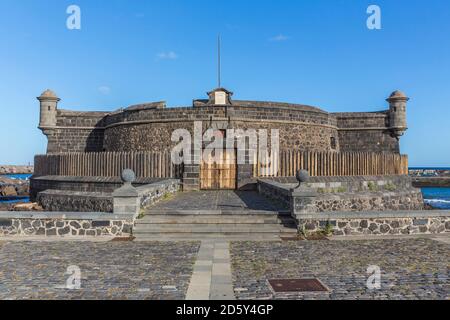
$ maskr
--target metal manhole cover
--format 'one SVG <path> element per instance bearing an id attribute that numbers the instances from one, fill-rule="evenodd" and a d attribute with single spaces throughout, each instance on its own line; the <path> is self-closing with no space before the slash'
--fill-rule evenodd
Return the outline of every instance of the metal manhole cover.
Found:
<path id="1" fill-rule="evenodd" d="M 330 290 L 325 286 L 317 279 L 279 279 L 275 280 L 269 280 L 269 283 L 273 289 L 276 293 L 291 292 L 327 292 Z"/>

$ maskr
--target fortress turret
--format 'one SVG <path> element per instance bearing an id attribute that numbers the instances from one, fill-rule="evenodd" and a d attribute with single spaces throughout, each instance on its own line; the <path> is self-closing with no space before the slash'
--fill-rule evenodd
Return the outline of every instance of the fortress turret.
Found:
<path id="1" fill-rule="evenodd" d="M 397 138 L 401 137 L 405 132 L 408 129 L 406 115 L 406 111 L 407 103 L 409 99 L 403 92 L 399 91 L 394 91 L 387 100 L 390 106 L 389 113 L 389 126 L 393 136 Z"/>
<path id="2" fill-rule="evenodd" d="M 39 100 L 40 104 L 40 119 L 39 128 L 43 129 L 56 126 L 57 110 L 57 105 L 60 100 L 53 91 L 48 89 L 41 94 L 37 99 Z"/>
<path id="3" fill-rule="evenodd" d="M 208 104 L 213 105 L 230 105 L 231 103 L 231 98 L 233 95 L 233 93 L 223 88 L 218 88 L 210 92 L 208 92 L 209 100 Z"/>

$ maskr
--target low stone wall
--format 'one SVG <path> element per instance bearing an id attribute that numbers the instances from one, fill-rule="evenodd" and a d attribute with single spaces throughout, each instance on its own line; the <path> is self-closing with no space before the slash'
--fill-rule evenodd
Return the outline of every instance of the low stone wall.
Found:
<path id="1" fill-rule="evenodd" d="M 392 191 L 410 189 L 412 188 L 412 179 L 405 175 L 387 175 L 385 176 L 344 176 L 310 177 L 309 183 L 304 183 L 298 188 L 298 183 L 295 177 L 283 177 L 260 179 L 262 181 L 272 184 L 277 184 L 285 188 L 290 189 L 296 188 L 297 191 L 308 192 L 326 193 L 339 192 L 357 192 L 370 191 L 370 192 L 386 190 Z"/>
<path id="2" fill-rule="evenodd" d="M 298 228 L 300 233 L 308 234 L 319 232 L 329 232 L 336 236 L 363 235 L 403 235 L 426 234 L 435 234 L 450 233 L 450 211 L 432 211 L 428 212 L 422 211 L 410 211 L 406 212 L 367 212 L 358 214 L 352 213 L 319 214 L 307 216 L 298 217 Z"/>
<path id="3" fill-rule="evenodd" d="M 42 207 L 45 211 L 58 212 L 113 212 L 113 198 L 112 193 L 100 192 L 90 192 L 59 190 L 54 190 L 50 189 L 39 193 L 36 200 Z M 169 180 L 158 181 L 154 183 L 146 185 L 142 185 L 136 189 L 139 194 L 140 204 L 144 208 L 153 204 L 165 197 L 166 195 L 175 193 L 180 190 L 180 181 L 176 179 L 167 179 Z"/>
<path id="4" fill-rule="evenodd" d="M 281 183 L 276 181 L 268 180 L 258 180 L 257 189 L 260 194 L 273 201 L 275 201 L 281 204 L 287 208 L 291 208 L 291 190 Z"/>
<path id="5" fill-rule="evenodd" d="M 36 214 L 13 212 L 0 212 L 0 236 L 34 236 L 57 237 L 72 237 L 76 236 L 95 237 L 105 236 L 120 237 L 124 237 L 131 236 L 134 224 L 132 216 L 116 215 L 101 213 L 82 214 L 78 213 L 36 213 Z"/>
<path id="6" fill-rule="evenodd" d="M 76 236 L 97 237 L 104 236 L 123 237 L 132 235 L 135 220 L 141 209 L 151 205 L 171 194 L 178 192 L 181 185 L 180 181 L 175 179 L 170 179 L 136 188 L 127 182 L 113 193 L 103 193 L 56 190 L 49 190 L 39 193 L 38 198 L 46 210 L 51 209 L 63 212 L 40 212 L 32 213 L 10 212 L 0 212 L 0 236 L 22 236 L 65 237 Z M 92 213 L 93 209 L 101 212 L 114 211 L 114 214 L 108 213 Z M 76 209 L 77 212 L 64 212 L 68 209 Z"/>
<path id="7" fill-rule="evenodd" d="M 45 190 L 47 191 L 40 192 L 37 197 L 37 201 L 45 211 L 56 212 L 60 211 L 65 212 L 113 212 L 113 199 L 110 193 L 82 192 L 55 190 Z"/>
<path id="8" fill-rule="evenodd" d="M 329 212 L 350 211 L 357 212 L 366 211 L 407 210 L 424 210 L 424 205 L 423 196 L 420 190 L 404 190 L 406 191 L 388 192 L 367 192 L 353 193 L 331 194 L 319 194 L 316 196 L 304 196 L 304 194 L 295 192 L 292 194 L 293 200 L 293 210 L 295 214 L 299 214 L 315 212 Z"/>
<path id="9" fill-rule="evenodd" d="M 111 193 L 122 186 L 122 180 L 118 177 L 87 177 L 65 176 L 45 176 L 35 177 L 33 176 L 30 180 L 30 196 L 32 201 L 36 200 L 38 193 L 48 190 L 54 190 L 69 191 L 82 192 Z M 142 186 L 159 182 L 166 180 L 167 179 L 153 178 L 139 178 L 132 184 L 136 187 Z"/>
<path id="10" fill-rule="evenodd" d="M 141 208 L 145 208 L 150 206 L 156 203 L 164 198 L 168 196 L 176 193 L 181 190 L 181 181 L 177 179 L 168 179 L 166 180 L 147 185 L 136 188 L 139 194 L 140 204 Z"/>
<path id="11" fill-rule="evenodd" d="M 258 191 L 267 197 L 290 206 L 293 216 L 304 214 L 326 212 L 353 211 L 357 212 L 361 211 L 412 210 L 423 210 L 424 206 L 423 196 L 420 190 L 412 187 L 410 178 L 406 176 L 364 176 L 360 177 L 312 177 L 308 183 L 299 184 L 293 182 L 293 178 L 262 179 L 258 181 Z"/>

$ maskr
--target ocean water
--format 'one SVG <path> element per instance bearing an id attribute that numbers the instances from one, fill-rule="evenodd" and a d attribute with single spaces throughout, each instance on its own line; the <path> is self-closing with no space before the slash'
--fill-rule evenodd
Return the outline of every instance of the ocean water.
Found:
<path id="1" fill-rule="evenodd" d="M 0 175 L 11 179 L 20 180 L 29 180 L 29 178 L 33 175 L 31 174 L 9 174 L 5 175 Z"/>
<path id="2" fill-rule="evenodd" d="M 0 197 L 0 203 L 5 203 L 9 204 L 11 203 L 28 202 L 30 201 L 29 197 L 20 197 L 8 198 L 4 198 Z M 29 180 L 29 178 L 33 175 L 29 174 L 9 174 L 7 175 L 0 175 L 14 180 Z"/>
<path id="3" fill-rule="evenodd" d="M 422 192 L 424 196 L 425 202 L 437 209 L 450 209 L 450 188 L 422 188 Z"/>
<path id="4" fill-rule="evenodd" d="M 1 196 L 0 199 L 0 203 L 5 204 L 5 203 L 7 204 L 22 203 L 26 203 L 30 202 L 30 198 L 28 197 L 15 197 L 14 199 L 6 200 L 1 199 Z"/>

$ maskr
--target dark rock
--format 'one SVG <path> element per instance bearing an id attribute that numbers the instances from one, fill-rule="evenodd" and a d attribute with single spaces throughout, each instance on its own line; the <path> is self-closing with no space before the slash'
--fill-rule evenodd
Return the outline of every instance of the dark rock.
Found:
<path id="1" fill-rule="evenodd" d="M 378 225 L 375 223 L 371 223 L 369 227 L 369 230 L 373 232 L 377 230 L 378 229 Z"/>
<path id="2" fill-rule="evenodd" d="M 109 227 L 110 225 L 110 221 L 93 221 L 92 223 L 92 227 L 96 228 L 99 227 Z"/>
<path id="3" fill-rule="evenodd" d="M 65 235 L 69 234 L 71 230 L 70 227 L 67 226 L 67 227 L 59 229 L 58 232 L 59 235 Z"/>
<path id="4" fill-rule="evenodd" d="M 0 219 L 0 227 L 10 227 L 14 224 L 12 224 L 12 220 L 10 219 Z"/>
<path id="5" fill-rule="evenodd" d="M 36 235 L 41 236 L 46 234 L 46 232 L 45 228 L 41 227 L 37 229 L 36 234 Z"/>
<path id="6" fill-rule="evenodd" d="M 347 222 L 338 222 L 338 227 L 341 229 L 345 228 L 347 226 Z"/>
<path id="7" fill-rule="evenodd" d="M 401 234 L 405 235 L 409 235 L 410 233 L 410 229 L 408 228 L 403 229 L 401 230 Z"/>
<path id="8" fill-rule="evenodd" d="M 57 234 L 57 229 L 55 228 L 50 228 L 52 229 L 47 229 L 46 235 L 49 236 L 56 236 Z"/>
<path id="9" fill-rule="evenodd" d="M 344 229 L 344 233 L 347 235 L 351 235 L 353 232 L 354 231 L 350 228 L 348 227 Z"/>
<path id="10" fill-rule="evenodd" d="M 9 197 L 16 197 L 18 195 L 16 190 L 14 186 L 0 186 L 0 196 Z"/>
<path id="11" fill-rule="evenodd" d="M 399 221 L 392 221 L 390 225 L 391 227 L 395 229 L 400 227 L 400 225 Z"/>
<path id="12" fill-rule="evenodd" d="M 16 186 L 16 191 L 18 196 L 28 196 L 29 194 L 29 185 L 28 183 L 24 183 Z"/>
<path id="13" fill-rule="evenodd" d="M 122 223 L 123 225 L 122 221 L 114 221 L 113 224 L 115 226 L 122 227 Z"/>
<path id="14" fill-rule="evenodd" d="M 30 221 L 28 220 L 21 220 L 21 225 L 22 229 L 28 229 L 32 227 L 32 225 Z"/>
<path id="15" fill-rule="evenodd" d="M 129 224 L 124 224 L 122 229 L 122 233 L 127 234 L 132 234 L 133 229 L 133 225 Z"/>
<path id="16" fill-rule="evenodd" d="M 362 220 L 360 223 L 360 227 L 364 229 L 367 229 L 369 225 L 368 226 L 368 221 L 366 220 Z"/>
<path id="17" fill-rule="evenodd" d="M 384 224 L 380 226 L 380 232 L 384 234 L 389 233 L 390 229 L 391 229 L 389 225 L 385 224 Z"/>
<path id="18" fill-rule="evenodd" d="M 39 228 L 43 225 L 42 224 L 41 220 L 35 220 L 34 222 L 33 220 L 32 226 L 35 228 Z"/>
<path id="19" fill-rule="evenodd" d="M 361 224 L 357 222 L 359 221 L 354 221 L 350 222 L 351 229 L 352 228 L 358 228 L 360 225 Z"/>
<path id="20" fill-rule="evenodd" d="M 76 229 L 81 229 L 81 227 L 80 223 L 76 221 L 72 221 L 71 223 L 70 221 L 70 226 L 71 226 Z"/>

